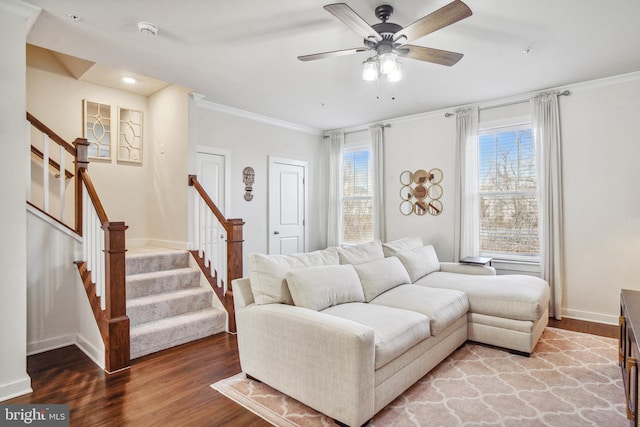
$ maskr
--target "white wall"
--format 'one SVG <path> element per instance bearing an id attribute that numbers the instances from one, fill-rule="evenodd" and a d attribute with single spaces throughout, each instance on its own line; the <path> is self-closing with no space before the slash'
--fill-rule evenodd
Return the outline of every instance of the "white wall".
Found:
<path id="1" fill-rule="evenodd" d="M 35 209 L 30 209 L 27 218 L 27 257 L 28 261 L 27 284 L 27 350 L 29 355 L 68 345 L 76 344 L 100 366 L 104 368 L 104 345 L 88 299 L 74 261 L 74 255 L 81 251 L 81 239 L 76 235 L 59 226 Z"/>
<path id="2" fill-rule="evenodd" d="M 561 98 L 560 112 L 562 125 L 566 271 L 566 285 L 562 310 L 565 315 L 617 323 L 620 290 L 624 288 L 640 290 L 640 192 L 637 187 L 640 182 L 640 140 L 638 130 L 640 119 L 640 72 L 626 77 L 573 88 L 571 96 Z"/>
<path id="3" fill-rule="evenodd" d="M 244 255 L 254 252 L 268 253 L 268 157 L 270 156 L 309 161 L 309 182 L 307 186 L 309 198 L 308 251 L 324 248 L 326 244 L 326 186 L 325 182 L 326 160 L 325 145 L 320 135 L 235 115 L 200 106 L 195 112 L 192 134 L 190 138 L 190 147 L 201 145 L 229 150 L 231 154 L 231 165 L 230 206 L 227 210 L 227 218 L 244 218 Z M 255 183 L 253 187 L 253 201 L 244 201 L 244 188 L 242 172 L 247 165 L 255 169 Z M 247 271 L 246 261 L 243 268 Z"/>
<path id="4" fill-rule="evenodd" d="M 560 97 L 563 150 L 566 283 L 563 301 L 563 315 L 582 319 L 617 324 L 618 310 L 620 288 L 640 289 L 640 192 L 637 188 L 640 177 L 640 147 L 637 124 L 640 117 L 640 73 L 606 80 L 570 86 L 571 95 Z M 389 240 L 410 235 L 420 235 L 425 242 L 434 245 L 441 260 L 451 260 L 453 256 L 455 167 L 455 117 L 445 118 L 443 112 L 391 120 L 392 127 L 386 130 L 386 161 L 387 227 Z M 402 216 L 399 211 L 399 174 L 404 170 L 428 169 L 438 167 L 444 172 L 442 201 L 445 208 L 440 216 Z M 481 110 L 481 120 L 491 120 L 526 113 L 527 103 L 506 107 Z"/>
<path id="5" fill-rule="evenodd" d="M 26 222 L 25 197 L 27 185 L 27 175 L 25 169 L 28 163 L 26 136 L 27 129 L 25 120 L 26 100 L 25 86 L 26 72 L 25 43 L 29 16 L 36 15 L 39 11 L 17 1 L 2 1 L 0 5 L 0 91 L 0 170 L 0 192 L 2 199 L 0 206 L 0 241 L 2 245 L 0 256 L 0 326 L 0 340 L 2 347 L 0 354 L 0 401 L 31 391 L 31 381 L 26 369 L 26 329 L 27 295 Z"/>

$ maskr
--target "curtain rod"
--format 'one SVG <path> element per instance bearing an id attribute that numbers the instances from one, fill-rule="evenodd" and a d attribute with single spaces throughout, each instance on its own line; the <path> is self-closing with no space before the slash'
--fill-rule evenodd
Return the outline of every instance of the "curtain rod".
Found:
<path id="1" fill-rule="evenodd" d="M 366 131 L 367 129 L 368 128 L 365 128 L 361 129 L 354 130 L 348 131 L 343 132 L 346 134 Z M 380 126 L 383 128 L 390 128 L 391 126 L 392 125 L 388 123 L 386 124 L 381 124 Z M 325 139 L 329 138 L 329 135 L 325 135 L 324 134 L 323 139 Z M 374 126 L 376 125 L 371 125 Z"/>
<path id="2" fill-rule="evenodd" d="M 499 104 L 498 104 L 483 108 L 484 109 L 489 109 L 502 107 L 527 102 L 526 100 L 523 100 L 519 101 L 515 101 Z M 572 93 L 568 90 L 565 90 L 565 91 L 558 93 L 557 96 L 568 96 Z M 443 115 L 447 118 L 448 118 L 455 115 L 455 113 L 448 112 Z"/>

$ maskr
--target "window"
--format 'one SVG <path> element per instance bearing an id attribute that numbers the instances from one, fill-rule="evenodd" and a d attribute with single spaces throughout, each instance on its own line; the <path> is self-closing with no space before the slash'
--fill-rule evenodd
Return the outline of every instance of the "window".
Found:
<path id="1" fill-rule="evenodd" d="M 342 209 L 342 243 L 356 243 L 369 241 L 374 238 L 373 227 L 374 222 L 373 213 L 373 183 L 371 169 L 371 149 L 370 145 L 347 146 L 344 147 L 343 162 L 343 186 Z"/>
<path id="2" fill-rule="evenodd" d="M 538 215 L 536 153 L 531 123 L 519 125 L 479 130 L 478 170 L 479 208 L 479 241 L 481 254 L 500 259 L 527 260 L 534 261 L 539 260 L 540 248 L 538 230 Z"/>

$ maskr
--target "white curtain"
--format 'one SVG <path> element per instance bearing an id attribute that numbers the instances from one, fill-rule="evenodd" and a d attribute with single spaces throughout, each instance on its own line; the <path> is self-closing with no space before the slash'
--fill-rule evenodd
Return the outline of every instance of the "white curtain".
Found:
<path id="1" fill-rule="evenodd" d="M 538 175 L 539 225 L 541 253 L 541 269 L 542 277 L 549 283 L 551 291 L 550 316 L 560 319 L 564 276 L 562 190 L 562 174 L 560 124 L 557 92 L 546 92 L 533 97 L 530 102 L 532 111 L 533 126 L 538 162 Z"/>
<path id="2" fill-rule="evenodd" d="M 328 188 L 328 207 L 327 230 L 327 247 L 340 246 L 341 242 L 342 222 L 341 208 L 343 175 L 342 171 L 343 167 L 344 131 L 334 131 L 328 133 L 329 143 L 329 165 Z"/>
<path id="3" fill-rule="evenodd" d="M 372 163 L 372 176 L 374 192 L 373 195 L 374 238 L 379 239 L 386 243 L 385 199 L 384 182 L 384 127 L 381 125 L 375 125 L 370 127 L 372 146 L 371 145 Z"/>
<path id="4" fill-rule="evenodd" d="M 467 256 L 479 256 L 478 182 L 478 123 L 479 111 L 477 106 L 456 110 L 456 140 L 457 168 L 455 194 L 456 203 L 454 241 L 454 261 L 458 261 Z"/>

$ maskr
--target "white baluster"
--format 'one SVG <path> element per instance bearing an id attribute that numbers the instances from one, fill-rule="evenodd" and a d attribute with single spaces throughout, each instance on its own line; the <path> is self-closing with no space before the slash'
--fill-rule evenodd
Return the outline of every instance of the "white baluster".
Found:
<path id="1" fill-rule="evenodd" d="M 199 202 L 199 222 L 197 226 L 198 228 L 198 233 L 200 237 L 199 240 L 199 245 L 198 250 L 199 256 L 201 259 L 204 255 L 203 251 L 204 251 L 205 240 L 204 235 L 204 201 L 198 196 Z"/>
<path id="2" fill-rule="evenodd" d="M 32 202 L 31 197 L 31 183 L 32 179 L 31 174 L 31 156 L 30 147 L 28 147 L 29 153 L 26 157 L 27 161 L 27 165 L 26 169 L 27 177 L 26 200 Z M 29 121 L 26 121 L 27 139 L 32 146 L 31 131 L 31 125 Z"/>
<path id="3" fill-rule="evenodd" d="M 43 203 L 43 210 L 47 213 L 49 213 L 49 195 L 50 191 L 49 184 L 49 138 L 47 134 L 43 134 L 43 194 L 44 198 Z"/>
<path id="4" fill-rule="evenodd" d="M 101 299 L 101 309 L 104 310 L 106 309 L 106 301 L 107 297 L 106 292 L 105 267 L 105 258 L 104 253 L 105 239 L 105 235 L 104 231 L 100 226 L 98 220 L 98 226 L 96 232 L 98 233 L 99 239 L 98 238 L 99 243 L 97 247 L 98 251 L 96 255 L 98 262 L 99 270 L 97 279 L 100 281 L 100 286 L 101 292 L 103 296 Z"/>
<path id="5" fill-rule="evenodd" d="M 60 158 L 59 165 L 60 169 L 59 180 L 59 190 L 60 212 L 60 221 L 64 222 L 65 218 L 65 207 L 66 178 L 65 174 L 66 162 L 66 151 L 60 144 L 59 148 Z"/>

